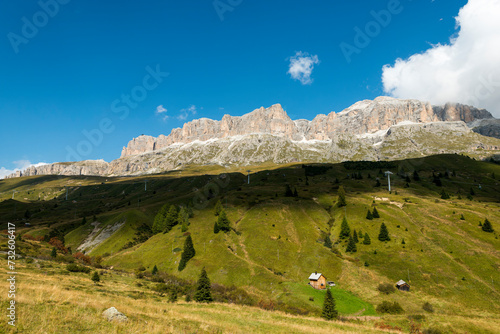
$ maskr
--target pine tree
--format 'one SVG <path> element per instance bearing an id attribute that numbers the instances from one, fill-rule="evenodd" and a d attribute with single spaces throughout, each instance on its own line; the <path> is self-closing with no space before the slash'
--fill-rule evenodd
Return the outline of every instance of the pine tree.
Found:
<path id="1" fill-rule="evenodd" d="M 413 174 L 413 180 L 416 181 L 420 181 L 420 179 L 419 175 L 417 171 L 414 171 Z"/>
<path id="2" fill-rule="evenodd" d="M 181 271 L 186 267 L 188 261 L 195 256 L 195 251 L 192 240 L 191 235 L 188 235 L 188 236 L 185 241 L 184 246 L 183 252 L 181 256 L 181 259 L 179 263 L 178 270 Z"/>
<path id="3" fill-rule="evenodd" d="M 81 224 L 81 225 L 85 225 L 87 222 L 86 217 L 83 217 Z"/>
<path id="4" fill-rule="evenodd" d="M 155 264 L 152 270 L 152 275 L 157 275 L 158 271 L 158 269 L 156 265 Z"/>
<path id="5" fill-rule="evenodd" d="M 336 309 L 336 305 L 335 300 L 332 295 L 330 290 L 329 288 L 326 292 L 322 313 L 321 317 L 327 320 L 332 320 L 338 318 L 338 312 Z"/>
<path id="6" fill-rule="evenodd" d="M 350 228 L 347 221 L 346 217 L 344 216 L 341 226 L 341 230 L 339 235 L 339 239 L 345 239 L 349 238 L 350 234 Z"/>
<path id="7" fill-rule="evenodd" d="M 217 223 L 219 230 L 225 232 L 229 232 L 230 230 L 230 223 L 227 217 L 225 210 L 222 210 L 218 218 Z"/>
<path id="8" fill-rule="evenodd" d="M 285 197 L 293 197 L 293 192 L 288 184 L 286 186 L 285 193 Z"/>
<path id="9" fill-rule="evenodd" d="M 298 193 L 296 188 L 294 188 L 293 197 L 298 197 Z"/>
<path id="10" fill-rule="evenodd" d="M 377 177 L 375 187 L 380 187 L 381 185 L 380 181 Z"/>
<path id="11" fill-rule="evenodd" d="M 391 240 L 386 226 L 383 222 L 381 225 L 379 234 L 378 239 L 381 241 L 389 241 Z"/>
<path id="12" fill-rule="evenodd" d="M 353 230 L 353 239 L 355 243 L 359 243 L 358 235 L 356 231 L 357 230 Z"/>
<path id="13" fill-rule="evenodd" d="M 483 223 L 482 226 L 482 230 L 486 232 L 494 232 L 493 227 L 492 229 L 492 225 L 488 219 L 485 219 L 484 225 Z"/>
<path id="14" fill-rule="evenodd" d="M 214 210 L 214 211 L 215 216 L 218 216 L 223 209 L 223 206 L 220 200 L 221 199 L 219 199 L 216 204 Z"/>
<path id="15" fill-rule="evenodd" d="M 444 190 L 446 189 L 442 189 L 441 194 L 440 192 L 441 198 L 442 199 L 448 199 L 450 198 L 449 194 Z"/>
<path id="16" fill-rule="evenodd" d="M 373 219 L 373 215 L 371 211 L 368 209 L 366 217 L 366 219 L 371 220 Z"/>
<path id="17" fill-rule="evenodd" d="M 213 230 L 214 234 L 220 233 L 219 232 L 220 230 L 218 224 L 216 220 L 214 224 L 214 228 Z"/>
<path id="18" fill-rule="evenodd" d="M 154 234 L 160 233 L 160 232 L 164 231 L 165 227 L 165 220 L 168 210 L 168 205 L 166 204 L 161 207 L 161 208 L 157 214 L 154 219 L 152 230 Z"/>
<path id="19" fill-rule="evenodd" d="M 469 194 L 472 196 L 476 195 L 475 194 L 475 193 L 472 187 L 471 186 Z"/>
<path id="20" fill-rule="evenodd" d="M 346 248 L 346 252 L 348 252 L 352 253 L 357 252 L 357 247 L 355 242 L 353 238 L 351 237 L 350 237 Z"/>
<path id="21" fill-rule="evenodd" d="M 372 214 L 373 218 L 380 218 L 380 216 L 376 208 L 374 206 Z"/>
<path id="22" fill-rule="evenodd" d="M 97 271 L 95 271 L 92 276 L 91 279 L 93 282 L 97 284 L 100 280 L 100 277 Z"/>
<path id="23" fill-rule="evenodd" d="M 56 258 L 57 254 L 57 250 L 56 247 L 53 247 L 51 253 L 51 257 Z"/>
<path id="24" fill-rule="evenodd" d="M 340 185 L 338 191 L 338 198 L 337 205 L 340 207 L 346 206 L 347 205 L 346 200 L 346 194 L 344 189 L 342 185 Z"/>
<path id="25" fill-rule="evenodd" d="M 178 300 L 178 291 L 176 287 L 175 286 L 171 288 L 169 294 L 169 302 L 174 303 Z"/>
<path id="26" fill-rule="evenodd" d="M 325 238 L 324 242 L 324 246 L 328 248 L 332 248 L 332 243 L 330 238 L 328 234 Z"/>
<path id="27" fill-rule="evenodd" d="M 366 233 L 365 232 L 363 243 L 365 245 L 370 245 L 371 243 L 371 241 L 369 235 Z"/>
<path id="28" fill-rule="evenodd" d="M 203 268 L 197 283 L 196 291 L 193 298 L 196 302 L 204 302 L 208 303 L 213 301 L 213 299 L 211 295 L 211 284 L 207 274 L 205 268 Z"/>
<path id="29" fill-rule="evenodd" d="M 171 205 L 165 218 L 165 228 L 164 233 L 168 233 L 174 226 L 178 224 L 179 220 L 179 214 L 176 207 L 173 205 Z"/>

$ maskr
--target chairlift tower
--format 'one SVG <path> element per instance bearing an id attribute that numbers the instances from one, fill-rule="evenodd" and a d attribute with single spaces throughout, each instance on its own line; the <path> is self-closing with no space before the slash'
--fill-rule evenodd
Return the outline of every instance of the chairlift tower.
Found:
<path id="1" fill-rule="evenodd" d="M 247 170 L 248 176 L 248 184 L 250 184 L 250 174 L 251 170 Z"/>
<path id="2" fill-rule="evenodd" d="M 394 174 L 393 173 L 389 171 L 386 171 L 385 174 L 387 175 L 388 179 L 388 189 L 390 193 L 391 191 L 391 186 L 390 179 L 390 175 Z"/>

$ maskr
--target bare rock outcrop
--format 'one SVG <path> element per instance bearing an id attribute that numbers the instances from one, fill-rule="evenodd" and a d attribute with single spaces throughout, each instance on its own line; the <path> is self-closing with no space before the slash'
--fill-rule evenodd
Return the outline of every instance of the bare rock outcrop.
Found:
<path id="1" fill-rule="evenodd" d="M 330 140 L 341 134 L 359 134 L 376 132 L 404 122 L 416 123 L 461 121 L 469 123 L 479 119 L 487 119 L 492 118 L 491 114 L 486 110 L 458 104 L 447 104 L 443 106 L 433 106 L 429 103 L 416 100 L 404 100 L 387 97 L 379 97 L 374 100 L 366 100 L 358 102 L 339 113 L 332 112 L 328 115 L 318 114 L 312 121 L 304 120 L 292 120 L 278 103 L 266 109 L 262 107 L 242 116 L 234 116 L 226 115 L 219 121 L 203 118 L 186 123 L 182 128 L 173 129 L 170 135 L 166 136 L 161 135 L 157 138 L 146 136 L 141 136 L 132 140 L 127 146 L 123 148 L 121 158 L 152 151 L 159 151 L 173 144 L 182 144 L 199 141 L 260 133 L 283 137 L 292 140 Z"/>

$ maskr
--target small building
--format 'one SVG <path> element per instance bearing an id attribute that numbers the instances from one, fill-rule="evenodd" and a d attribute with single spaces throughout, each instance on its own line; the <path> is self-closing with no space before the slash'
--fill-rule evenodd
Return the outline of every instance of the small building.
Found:
<path id="1" fill-rule="evenodd" d="M 404 281 L 402 280 L 401 280 L 396 283 L 396 288 L 401 291 L 410 291 L 410 285 Z"/>
<path id="2" fill-rule="evenodd" d="M 309 277 L 309 285 L 316 289 L 326 289 L 326 277 L 324 276 L 320 273 L 314 272 L 316 273 L 312 273 Z"/>

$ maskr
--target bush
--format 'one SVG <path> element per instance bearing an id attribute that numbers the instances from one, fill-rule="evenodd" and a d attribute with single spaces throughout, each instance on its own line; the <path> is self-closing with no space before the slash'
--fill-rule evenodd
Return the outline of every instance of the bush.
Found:
<path id="1" fill-rule="evenodd" d="M 87 267 L 72 263 L 71 263 L 66 266 L 66 270 L 70 271 L 71 272 L 77 272 L 90 273 L 91 269 Z"/>
<path id="2" fill-rule="evenodd" d="M 395 292 L 396 290 L 394 286 L 392 284 L 388 283 L 380 283 L 377 289 L 382 293 L 388 295 Z"/>
<path id="3" fill-rule="evenodd" d="M 426 316 L 422 314 L 415 314 L 413 315 L 409 315 L 408 318 L 411 321 L 420 322 L 424 322 L 426 320 Z"/>
<path id="4" fill-rule="evenodd" d="M 422 307 L 422 309 L 430 313 L 433 313 L 434 311 L 433 307 L 429 302 L 425 302 Z"/>
<path id="5" fill-rule="evenodd" d="M 379 313 L 398 314 L 404 313 L 404 311 L 402 307 L 401 307 L 399 303 L 395 302 L 392 303 L 388 301 L 383 301 L 382 303 L 377 306 L 376 311 Z"/>
<path id="6" fill-rule="evenodd" d="M 422 333 L 425 334 L 441 334 L 442 332 L 442 331 L 436 328 L 429 327 L 431 328 L 424 329 Z"/>

